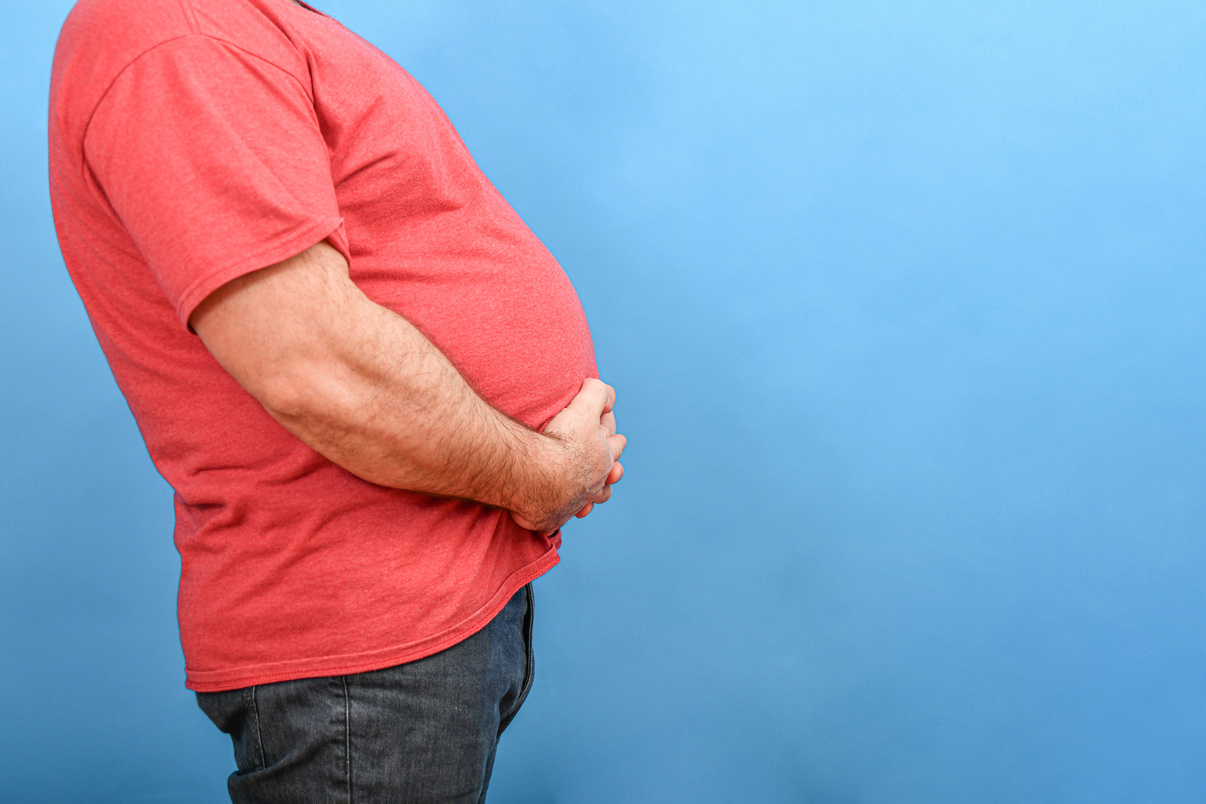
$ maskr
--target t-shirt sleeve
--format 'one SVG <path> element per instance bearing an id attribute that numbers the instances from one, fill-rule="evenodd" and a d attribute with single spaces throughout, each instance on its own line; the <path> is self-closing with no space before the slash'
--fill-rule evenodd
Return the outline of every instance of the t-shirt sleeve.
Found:
<path id="1" fill-rule="evenodd" d="M 284 69 L 226 43 L 198 34 L 167 42 L 139 57 L 123 71 L 104 97 L 90 121 L 84 145 L 86 166 L 184 324 L 205 296 L 236 277 L 287 259 L 326 238 L 341 225 L 327 150 L 310 95 L 298 78 Z"/>

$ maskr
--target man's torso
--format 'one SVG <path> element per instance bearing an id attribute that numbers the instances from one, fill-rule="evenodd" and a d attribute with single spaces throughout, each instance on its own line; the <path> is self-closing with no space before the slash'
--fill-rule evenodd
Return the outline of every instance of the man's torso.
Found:
<path id="1" fill-rule="evenodd" d="M 326 238 L 347 256 L 352 278 L 370 299 L 402 315 L 427 335 L 489 403 L 532 427 L 541 427 L 574 396 L 584 376 L 596 376 L 589 331 L 575 292 L 558 264 L 481 173 L 439 107 L 400 66 L 329 18 L 283 0 L 82 0 L 65 26 L 56 57 L 51 106 L 52 194 L 65 260 L 157 467 L 177 492 L 177 543 L 183 563 L 179 616 L 191 687 L 206 691 L 301 676 L 375 669 L 433 653 L 482 626 L 524 583 L 556 563 L 555 543 L 520 529 L 498 509 L 368 485 L 326 460 L 285 431 L 221 369 L 183 322 L 193 306 L 224 281 L 261 265 L 241 239 L 258 228 L 279 252 Z M 248 109 L 237 91 L 211 87 L 193 95 L 189 82 L 205 84 L 210 57 L 265 79 L 267 103 Z M 320 137 L 289 150 L 292 127 L 272 128 L 274 91 L 309 115 Z M 224 150 L 187 124 L 189 103 L 203 103 L 216 120 L 239 119 L 244 129 Z M 268 178 L 252 185 L 208 186 L 203 158 L 245 163 Z M 172 184 L 149 193 L 121 182 L 164 154 L 181 157 L 153 175 Z M 260 192 L 283 212 L 227 218 L 224 207 L 254 209 Z M 184 121 L 161 128 L 180 142 L 163 147 L 159 111 Z M 329 174 L 327 191 L 312 182 L 320 167 Z M 290 218 L 291 205 L 316 212 Z"/>

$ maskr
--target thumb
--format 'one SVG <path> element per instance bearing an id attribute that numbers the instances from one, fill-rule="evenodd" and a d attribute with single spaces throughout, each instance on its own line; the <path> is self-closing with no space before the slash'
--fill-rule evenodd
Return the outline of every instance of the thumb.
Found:
<path id="1" fill-rule="evenodd" d="M 572 409 L 577 413 L 598 420 L 614 405 L 615 392 L 613 388 L 600 380 L 592 378 L 586 378 L 583 382 L 579 392 L 567 406 L 567 410 Z"/>

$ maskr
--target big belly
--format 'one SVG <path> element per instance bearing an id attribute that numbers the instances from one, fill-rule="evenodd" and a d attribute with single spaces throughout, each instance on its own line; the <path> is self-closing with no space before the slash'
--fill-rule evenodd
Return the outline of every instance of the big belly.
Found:
<path id="1" fill-rule="evenodd" d="M 409 320 L 448 357 L 468 383 L 493 407 L 533 428 L 540 429 L 575 396 L 584 378 L 598 376 L 589 328 L 578 296 L 559 264 L 534 236 L 520 248 L 460 249 L 425 254 L 420 260 L 409 254 L 383 260 L 355 260 L 352 277 L 368 296 Z"/>

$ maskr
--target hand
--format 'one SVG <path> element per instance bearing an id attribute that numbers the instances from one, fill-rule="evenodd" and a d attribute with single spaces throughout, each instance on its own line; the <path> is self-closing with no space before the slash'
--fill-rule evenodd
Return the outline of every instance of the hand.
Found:
<path id="1" fill-rule="evenodd" d="M 605 410 L 600 422 L 609 433 L 609 444 L 613 446 L 613 456 L 614 462 L 600 493 L 574 515 L 578 518 L 584 518 L 591 512 L 595 504 L 600 504 L 608 501 L 612 493 L 612 486 L 622 478 L 624 470 L 619 461 L 626 443 L 626 438 L 621 435 L 616 435 L 616 421 L 611 408 L 614 406 L 614 391 L 611 405 Z M 614 447 L 618 439 L 618 449 Z"/>
<path id="2" fill-rule="evenodd" d="M 587 378 L 576 397 L 550 421 L 544 432 L 553 447 L 549 467 L 551 474 L 541 488 L 518 508 L 511 511 L 512 518 L 523 527 L 547 535 L 553 533 L 573 515 L 586 516 L 595 504 L 605 502 L 611 496 L 611 486 L 622 476 L 623 470 L 617 461 L 626 443 L 626 437 L 617 434 L 613 410 L 615 399 L 614 389 L 598 380 Z"/>

